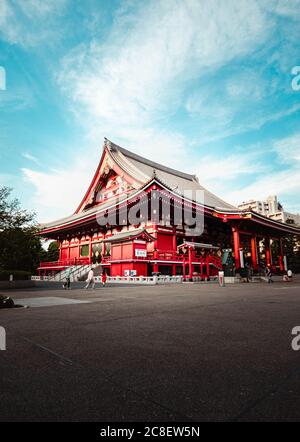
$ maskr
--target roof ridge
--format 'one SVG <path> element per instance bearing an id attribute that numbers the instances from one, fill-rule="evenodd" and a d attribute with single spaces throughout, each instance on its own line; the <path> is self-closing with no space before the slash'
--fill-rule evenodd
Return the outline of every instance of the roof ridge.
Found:
<path id="1" fill-rule="evenodd" d="M 120 146 L 105 138 L 104 146 L 109 148 L 111 151 L 118 150 L 125 156 L 132 159 L 143 163 L 149 166 L 171 174 L 177 176 L 187 179 L 191 181 L 198 181 L 196 175 L 190 174 L 171 168 L 165 166 L 159 163 L 157 163 Z"/>

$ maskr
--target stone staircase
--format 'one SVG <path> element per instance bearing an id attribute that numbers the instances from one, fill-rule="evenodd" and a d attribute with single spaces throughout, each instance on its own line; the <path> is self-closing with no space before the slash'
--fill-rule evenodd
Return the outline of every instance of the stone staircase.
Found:
<path id="1" fill-rule="evenodd" d="M 91 264 L 85 265 L 75 265 L 68 268 L 60 272 L 56 273 L 53 277 L 49 277 L 48 280 L 51 281 L 65 281 L 66 278 L 69 273 L 71 282 L 82 281 L 85 277 L 91 268 Z"/>

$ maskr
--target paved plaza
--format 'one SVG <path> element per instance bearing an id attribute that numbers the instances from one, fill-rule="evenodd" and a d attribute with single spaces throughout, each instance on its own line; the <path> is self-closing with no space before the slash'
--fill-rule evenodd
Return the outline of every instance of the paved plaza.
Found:
<path id="1" fill-rule="evenodd" d="M 42 288 L 6 292 L 17 302 L 30 307 L 25 309 L 0 310 L 0 326 L 5 327 L 7 335 L 7 351 L 0 351 L 0 421 L 159 421 L 172 422 L 280 420 L 300 420 L 300 353 L 291 349 L 292 329 L 300 323 L 300 279 L 290 283 L 275 282 L 272 286 L 265 283 L 228 285 L 224 289 L 215 284 L 180 284 L 157 286 L 110 286 L 87 291 L 77 287 L 69 291 L 62 290 L 58 285 Z"/>

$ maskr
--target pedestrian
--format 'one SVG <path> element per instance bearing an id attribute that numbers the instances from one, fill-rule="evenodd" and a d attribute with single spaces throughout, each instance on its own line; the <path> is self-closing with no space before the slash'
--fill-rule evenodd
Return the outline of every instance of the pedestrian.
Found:
<path id="1" fill-rule="evenodd" d="M 283 281 L 285 282 L 289 282 L 289 278 L 287 274 L 287 272 L 285 272 L 283 276 Z"/>
<path id="2" fill-rule="evenodd" d="M 70 285 L 71 281 L 70 277 L 71 275 L 71 270 L 69 267 L 66 272 L 66 280 L 64 284 L 63 283 L 63 287 L 66 291 L 66 289 L 70 289 Z"/>
<path id="3" fill-rule="evenodd" d="M 88 274 L 87 283 L 85 287 L 86 291 L 90 286 L 91 285 L 92 285 L 92 289 L 96 288 L 95 287 L 95 283 L 94 272 L 92 268 L 91 268 Z"/>
<path id="4" fill-rule="evenodd" d="M 268 279 L 268 283 L 270 284 L 274 282 L 272 279 L 272 275 L 271 268 L 268 266 L 266 266 L 265 271 L 265 275 Z"/>
<path id="5" fill-rule="evenodd" d="M 106 283 L 107 277 L 106 272 L 103 270 L 101 279 L 102 283 L 102 285 L 104 288 Z"/>
<path id="6" fill-rule="evenodd" d="M 245 266 L 245 278 L 247 283 L 251 282 L 250 281 L 249 279 L 250 277 L 250 267 L 249 263 L 246 263 Z"/>
<path id="7" fill-rule="evenodd" d="M 293 274 L 292 270 L 289 269 L 287 272 L 288 280 L 291 281 L 292 281 Z"/>

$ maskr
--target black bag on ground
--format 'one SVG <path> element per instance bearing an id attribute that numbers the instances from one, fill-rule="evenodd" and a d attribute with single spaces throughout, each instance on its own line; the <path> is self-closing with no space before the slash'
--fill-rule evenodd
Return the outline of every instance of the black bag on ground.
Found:
<path id="1" fill-rule="evenodd" d="M 15 305 L 13 299 L 9 297 L 0 295 L 0 309 L 7 308 L 13 308 Z"/>

